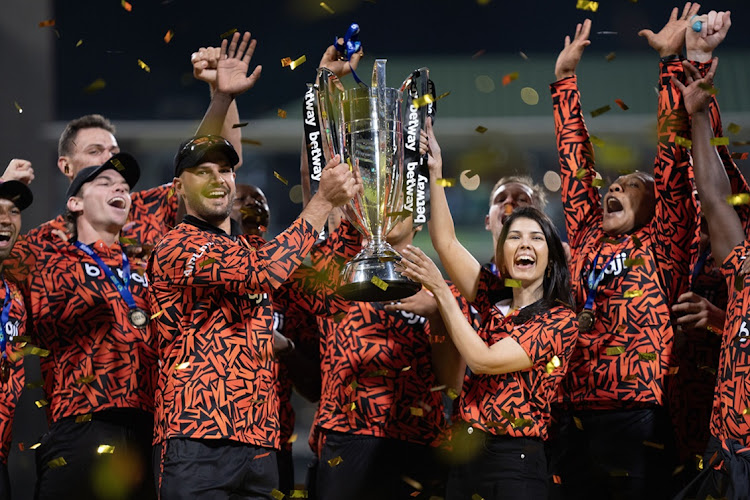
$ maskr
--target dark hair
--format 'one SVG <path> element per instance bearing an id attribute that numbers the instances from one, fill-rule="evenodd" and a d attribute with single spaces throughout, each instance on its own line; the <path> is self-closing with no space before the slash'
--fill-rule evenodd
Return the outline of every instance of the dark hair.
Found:
<path id="1" fill-rule="evenodd" d="M 504 262 L 503 246 L 513 221 L 522 218 L 530 219 L 538 223 L 541 228 L 548 247 L 548 262 L 543 281 L 543 297 L 538 301 L 522 309 L 514 320 L 518 324 L 523 323 L 539 313 L 546 311 L 559 304 L 573 309 L 573 299 L 571 289 L 571 277 L 562 243 L 557 231 L 549 217 L 535 207 L 526 206 L 515 209 L 505 222 L 497 243 L 496 254 L 496 262 L 501 270 Z"/>
<path id="2" fill-rule="evenodd" d="M 80 117 L 69 122 L 66 126 L 59 139 L 58 146 L 58 156 L 66 156 L 70 154 L 74 140 L 79 130 L 90 128 L 100 128 L 106 130 L 114 135 L 116 130 L 113 124 L 106 118 L 99 114 L 91 114 Z"/>
<path id="3" fill-rule="evenodd" d="M 77 221 L 81 213 L 75 212 L 71 212 L 67 207 L 63 215 L 65 223 L 67 232 L 70 236 L 69 241 L 73 241 L 77 240 Z"/>
<path id="4" fill-rule="evenodd" d="M 529 187 L 532 192 L 532 201 L 534 206 L 542 211 L 546 208 L 547 202 L 546 194 L 541 186 L 535 183 L 531 177 L 519 175 L 503 176 L 494 185 L 490 193 L 489 203 L 490 207 L 494 204 L 494 196 L 499 187 L 512 183 L 517 183 Z"/>

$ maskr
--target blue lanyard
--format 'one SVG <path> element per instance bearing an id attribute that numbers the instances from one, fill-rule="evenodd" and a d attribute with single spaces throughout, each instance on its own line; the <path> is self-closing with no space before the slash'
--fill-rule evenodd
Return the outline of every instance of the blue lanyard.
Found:
<path id="1" fill-rule="evenodd" d="M 711 249 L 709 245 L 699 257 L 692 271 L 691 276 L 691 289 L 694 287 L 695 281 L 697 277 L 703 269 L 708 258 L 711 253 Z"/>
<path id="2" fill-rule="evenodd" d="M 1 313 L 0 314 L 0 349 L 2 352 L 2 358 L 7 360 L 7 355 L 6 348 L 8 339 L 6 335 L 6 328 L 9 318 L 12 301 L 10 289 L 7 283 L 4 279 L 4 277 L 1 277 L 5 290 L 5 296 Z"/>
<path id="3" fill-rule="evenodd" d="M 597 254 L 592 264 L 592 266 L 587 279 L 587 286 L 588 292 L 586 302 L 584 306 L 584 309 L 592 310 L 596 293 L 596 290 L 603 278 L 606 270 L 614 258 L 619 253 L 629 240 L 631 236 L 628 236 L 609 258 L 597 275 L 596 270 L 596 266 L 601 255 L 601 249 Z"/>
<path id="4" fill-rule="evenodd" d="M 93 259 L 104 273 L 112 282 L 130 309 L 137 309 L 137 305 L 129 288 L 130 274 L 130 264 L 124 251 L 122 252 L 123 274 L 123 280 L 121 281 L 113 274 L 111 270 L 96 253 L 87 245 L 79 241 L 74 241 L 74 245 Z"/>

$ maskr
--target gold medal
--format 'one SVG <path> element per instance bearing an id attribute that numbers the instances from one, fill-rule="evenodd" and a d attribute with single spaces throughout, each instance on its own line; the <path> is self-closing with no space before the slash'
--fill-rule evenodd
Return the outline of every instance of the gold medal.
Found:
<path id="1" fill-rule="evenodd" d="M 131 325 L 138 329 L 145 329 L 149 321 L 149 317 L 143 309 L 138 308 L 134 308 L 129 310 L 128 315 L 128 319 Z"/>
<path id="2" fill-rule="evenodd" d="M 590 331 L 593 327 L 595 319 L 593 311 L 590 309 L 583 309 L 578 315 L 577 320 L 578 318 L 579 331 L 585 333 Z"/>

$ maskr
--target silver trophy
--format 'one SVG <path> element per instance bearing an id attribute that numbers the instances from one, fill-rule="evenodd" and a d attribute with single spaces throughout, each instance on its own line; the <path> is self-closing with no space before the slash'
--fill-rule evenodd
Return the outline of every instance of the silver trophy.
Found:
<path id="1" fill-rule="evenodd" d="M 386 242 L 386 236 L 395 225 L 410 214 L 412 210 L 404 210 L 405 189 L 404 162 L 405 134 L 403 124 L 409 115 L 408 111 L 418 109 L 410 102 L 404 103 L 404 91 L 386 86 L 386 60 L 376 60 L 373 69 L 371 86 L 344 90 L 335 75 L 325 68 L 319 68 L 316 83 L 316 95 L 323 153 L 327 162 L 338 153 L 341 159 L 359 172 L 364 190 L 344 207 L 345 217 L 361 232 L 366 243 L 361 251 L 346 264 L 341 274 L 341 281 L 338 293 L 349 301 L 393 301 L 412 295 L 420 290 L 421 285 L 406 278 L 394 269 L 401 256 Z M 416 130 L 416 139 L 408 146 L 419 148 L 419 127 L 409 129 L 411 140 Z"/>

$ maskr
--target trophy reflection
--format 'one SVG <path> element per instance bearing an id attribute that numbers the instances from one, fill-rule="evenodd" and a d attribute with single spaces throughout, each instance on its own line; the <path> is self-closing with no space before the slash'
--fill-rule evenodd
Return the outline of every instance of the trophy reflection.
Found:
<path id="1" fill-rule="evenodd" d="M 341 282 L 338 292 L 345 299 L 357 301 L 393 301 L 412 295 L 420 290 L 421 285 L 402 276 L 394 269 L 401 257 L 386 241 L 386 236 L 395 225 L 411 214 L 404 211 L 404 106 L 409 107 L 405 102 L 403 90 L 386 87 L 385 60 L 376 60 L 373 68 L 372 86 L 344 90 L 333 73 L 323 67 L 317 70 L 316 93 L 323 150 L 327 162 L 338 153 L 341 159 L 360 173 L 364 191 L 343 207 L 345 216 L 363 236 L 365 244 L 361 251 L 346 264 L 341 274 Z M 416 147 L 419 143 L 418 130 L 416 130 Z"/>

